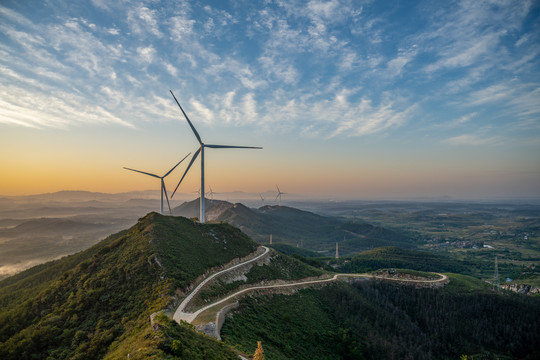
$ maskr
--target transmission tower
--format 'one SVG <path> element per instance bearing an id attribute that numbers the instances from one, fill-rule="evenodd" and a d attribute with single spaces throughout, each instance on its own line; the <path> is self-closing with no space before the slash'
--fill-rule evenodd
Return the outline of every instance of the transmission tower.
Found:
<path id="1" fill-rule="evenodd" d="M 496 255 L 495 260 L 494 276 L 493 281 L 493 289 L 495 290 L 499 290 L 500 288 L 500 284 L 498 266 L 498 259 Z"/>

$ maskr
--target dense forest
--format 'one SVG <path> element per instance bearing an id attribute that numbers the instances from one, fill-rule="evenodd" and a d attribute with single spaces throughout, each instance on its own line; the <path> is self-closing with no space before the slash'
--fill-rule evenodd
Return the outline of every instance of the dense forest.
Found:
<path id="1" fill-rule="evenodd" d="M 292 296 L 277 295 L 264 297 L 248 298 L 241 301 L 241 307 L 226 321 L 222 331 L 223 340 L 232 345 L 248 349 L 257 340 L 261 340 L 268 358 L 275 359 L 459 359 L 461 355 L 472 356 L 476 359 L 540 359 L 540 299 L 513 295 L 503 295 L 471 287 L 463 277 L 454 277 L 454 285 L 441 289 L 418 289 L 413 287 L 373 281 L 360 281 L 351 285 L 339 284 L 320 289 L 303 290 Z"/>

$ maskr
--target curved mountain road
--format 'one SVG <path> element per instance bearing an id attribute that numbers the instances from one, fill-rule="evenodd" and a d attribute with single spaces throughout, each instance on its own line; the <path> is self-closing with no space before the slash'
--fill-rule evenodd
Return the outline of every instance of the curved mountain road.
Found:
<path id="1" fill-rule="evenodd" d="M 199 314 L 215 306 L 225 302 L 237 296 L 247 292 L 257 290 L 279 288 L 299 286 L 322 283 L 331 282 L 336 280 L 340 277 L 369 278 L 394 281 L 414 283 L 433 283 L 444 282 L 448 280 L 448 276 L 438 273 L 434 273 L 440 276 L 440 279 L 428 280 L 406 279 L 384 277 L 371 274 L 336 274 L 331 278 L 296 282 L 292 283 L 272 285 L 266 285 L 256 286 L 240 290 L 200 309 L 192 313 L 187 313 L 183 311 L 187 305 L 206 283 L 215 277 L 221 274 L 239 267 L 259 259 L 268 253 L 269 248 L 263 246 L 265 252 L 257 257 L 218 272 L 212 275 L 199 284 L 181 303 L 174 314 L 173 319 L 178 322 L 182 320 L 186 321 L 190 323 L 197 318 Z"/>
<path id="2" fill-rule="evenodd" d="M 220 271 L 213 274 L 200 283 L 182 302 L 178 307 L 173 316 L 173 320 L 177 321 L 182 320 L 187 321 L 191 323 L 195 318 L 195 317 L 190 316 L 196 313 L 187 313 L 183 312 L 183 311 L 187 305 L 192 299 L 201 289 L 204 285 L 217 276 L 221 274 L 235 269 L 242 266 L 258 260 L 264 256 L 268 253 L 270 249 L 268 247 L 262 246 L 266 250 L 261 254 L 254 258 Z"/>

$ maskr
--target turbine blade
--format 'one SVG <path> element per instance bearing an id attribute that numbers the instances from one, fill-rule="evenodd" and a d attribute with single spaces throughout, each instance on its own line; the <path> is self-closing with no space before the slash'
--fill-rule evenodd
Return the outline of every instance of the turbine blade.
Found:
<path id="1" fill-rule="evenodd" d="M 278 191 L 278 193 L 281 193 L 279 188 L 276 183 L 276 187 Z"/>
<path id="2" fill-rule="evenodd" d="M 172 215 L 172 211 L 170 205 L 165 184 L 163 180 L 163 178 L 161 179 L 167 202 L 170 214 L 171 215 Z"/>
<path id="3" fill-rule="evenodd" d="M 199 142 L 202 146 L 203 143 L 198 133 L 186 114 L 180 104 L 171 90 L 170 89 L 171 94 L 179 107 L 181 110 L 191 128 Z"/>
<path id="4" fill-rule="evenodd" d="M 238 146 L 220 145 L 210 145 L 204 144 L 205 147 L 212 148 L 237 148 L 254 149 L 262 149 L 262 147 L 244 146 Z"/>
<path id="5" fill-rule="evenodd" d="M 280 194 L 279 192 L 274 201 L 278 199 L 279 196 L 280 198 Z"/>
<path id="6" fill-rule="evenodd" d="M 171 200 L 172 199 L 178 188 L 180 184 L 186 175 L 191 166 L 197 157 L 200 152 L 202 147 L 200 148 L 199 148 L 193 156 L 181 179 L 180 180 L 177 185 L 171 196 Z"/>
<path id="7" fill-rule="evenodd" d="M 184 160 L 192 153 L 190 153 L 187 155 L 181 160 L 170 170 L 161 178 L 164 178 L 170 174 L 182 161 L 183 163 L 183 159 Z"/>
<path id="8" fill-rule="evenodd" d="M 123 167 L 124 169 L 140 173 L 148 175 L 153 177 L 160 178 L 160 177 L 154 174 L 149 173 L 133 169 L 125 167 Z"/>

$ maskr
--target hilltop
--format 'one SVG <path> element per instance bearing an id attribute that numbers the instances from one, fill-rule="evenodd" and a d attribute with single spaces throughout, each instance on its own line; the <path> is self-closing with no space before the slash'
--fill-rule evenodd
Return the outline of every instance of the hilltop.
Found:
<path id="1" fill-rule="evenodd" d="M 237 357 L 229 348 L 197 333 L 189 327 L 177 325 L 165 317 L 157 317 L 154 331 L 149 325 L 149 315 L 166 308 L 190 284 L 209 269 L 246 255 L 255 250 L 258 245 L 238 230 L 226 224 L 201 225 L 184 218 L 165 217 L 151 212 L 130 229 L 111 236 L 88 250 L 32 268 L 0 282 L 0 359 L 17 359 L 30 358 L 36 355 L 58 359 L 77 359 L 126 358 L 128 353 L 134 358 L 161 358 L 166 355 L 182 355 L 188 358 L 232 359 Z M 183 338 L 181 349 L 173 343 L 172 337 Z"/>
<path id="2" fill-rule="evenodd" d="M 411 247 L 414 241 L 405 234 L 381 227 L 361 222 L 344 221 L 338 218 L 319 215 L 311 212 L 285 206 L 267 205 L 256 209 L 248 207 L 240 203 L 233 204 L 222 200 L 210 200 L 206 199 L 207 219 L 217 222 L 226 222 L 238 228 L 255 240 L 260 243 L 268 243 L 271 234 L 275 243 L 283 243 L 316 251 L 332 253 L 337 241 L 340 245 L 340 250 L 342 254 L 352 253 L 374 247 L 389 246 Z M 184 203 L 173 210 L 173 214 L 189 217 L 198 217 L 200 199 Z"/>

